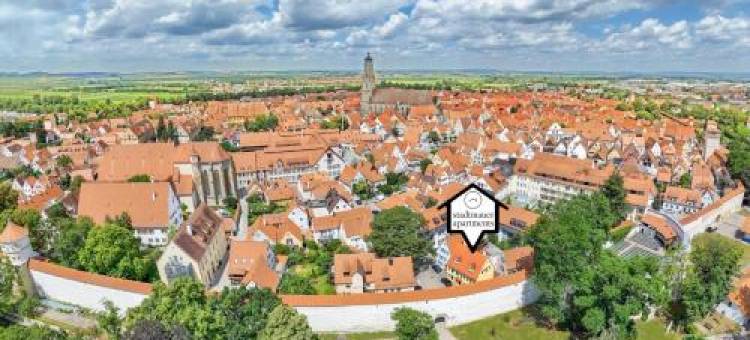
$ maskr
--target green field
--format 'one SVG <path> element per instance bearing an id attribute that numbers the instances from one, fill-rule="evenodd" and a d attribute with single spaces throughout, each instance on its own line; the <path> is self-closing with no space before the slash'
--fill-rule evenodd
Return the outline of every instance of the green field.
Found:
<path id="1" fill-rule="evenodd" d="M 667 334 L 665 324 L 661 320 L 656 319 L 645 322 L 639 322 L 636 324 L 637 336 L 637 340 L 678 340 L 682 337 L 673 333 Z"/>
<path id="2" fill-rule="evenodd" d="M 371 333 L 351 333 L 345 334 L 347 340 L 390 340 L 397 339 L 396 335 L 391 332 L 375 332 Z M 325 333 L 320 335 L 321 340 L 338 340 L 338 334 Z"/>
<path id="3" fill-rule="evenodd" d="M 530 309 L 523 309 L 490 317 L 463 325 L 454 327 L 449 330 L 458 340 L 489 339 L 520 340 L 545 340 L 568 339 L 570 335 L 567 332 L 549 329 L 539 325 L 534 318 Z"/>
<path id="4" fill-rule="evenodd" d="M 483 339 L 526 340 L 541 340 L 570 339 L 570 332 L 551 329 L 539 324 L 533 315 L 534 310 L 527 308 L 498 315 L 463 325 L 451 328 L 452 333 L 458 340 Z M 637 322 L 636 326 L 637 334 L 636 340 L 677 340 L 682 338 L 678 335 L 666 333 L 666 327 L 661 320 L 656 319 L 645 322 Z"/>

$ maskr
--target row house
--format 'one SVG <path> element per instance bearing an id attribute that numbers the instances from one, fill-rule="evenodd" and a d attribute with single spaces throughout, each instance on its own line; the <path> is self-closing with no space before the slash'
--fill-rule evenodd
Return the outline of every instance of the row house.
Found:
<path id="1" fill-rule="evenodd" d="M 97 224 L 103 224 L 110 218 L 115 218 L 125 213 L 130 217 L 134 234 L 144 246 L 162 246 L 167 245 L 169 232 L 182 225 L 183 219 L 179 200 L 170 182 L 132 183 L 118 183 L 86 182 L 81 185 L 77 212 L 81 216 L 88 216 Z"/>
<path id="2" fill-rule="evenodd" d="M 369 247 L 366 241 L 367 236 L 372 232 L 371 225 L 373 218 L 372 212 L 368 208 L 360 207 L 346 211 L 332 214 L 333 215 L 312 218 L 311 225 L 311 231 L 313 238 L 316 242 L 324 242 L 332 240 L 339 240 L 353 249 L 360 251 L 368 251 Z"/>
<path id="3" fill-rule="evenodd" d="M 416 280 L 413 270 L 412 257 L 401 257 L 377 258 L 374 253 L 360 253 L 358 254 L 335 254 L 332 271 L 333 275 L 333 281 L 337 294 L 384 293 L 414 291 L 416 284 Z"/>
<path id="4" fill-rule="evenodd" d="M 161 281 L 168 284 L 180 277 L 192 277 L 207 287 L 211 286 L 221 273 L 228 247 L 227 237 L 225 231 L 225 220 L 204 203 L 194 210 L 188 219 L 177 231 L 165 248 L 157 263 L 159 273 Z"/>

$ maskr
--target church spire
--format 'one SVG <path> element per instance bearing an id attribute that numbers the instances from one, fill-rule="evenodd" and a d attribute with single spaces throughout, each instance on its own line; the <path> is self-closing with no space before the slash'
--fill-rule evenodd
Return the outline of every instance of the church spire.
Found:
<path id="1" fill-rule="evenodd" d="M 373 94 L 376 84 L 376 79 L 373 60 L 369 51 L 364 59 L 363 73 L 362 77 L 363 81 L 361 90 L 360 109 L 360 114 L 365 115 L 369 113 L 371 108 L 370 106 L 372 99 Z"/>

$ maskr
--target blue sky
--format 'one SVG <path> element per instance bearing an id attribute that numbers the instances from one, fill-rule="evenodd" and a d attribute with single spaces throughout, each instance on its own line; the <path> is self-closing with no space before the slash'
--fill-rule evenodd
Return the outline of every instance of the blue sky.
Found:
<path id="1" fill-rule="evenodd" d="M 678 0 L 367 0 L 14 0 L 0 0 L 0 71 L 113 71 L 120 72 L 206 70 L 228 71 L 277 70 L 351 70 L 359 68 L 363 56 L 368 50 L 374 54 L 378 69 L 453 69 L 484 68 L 512 71 L 557 71 L 664 72 L 669 71 L 750 72 L 750 0 Z"/>

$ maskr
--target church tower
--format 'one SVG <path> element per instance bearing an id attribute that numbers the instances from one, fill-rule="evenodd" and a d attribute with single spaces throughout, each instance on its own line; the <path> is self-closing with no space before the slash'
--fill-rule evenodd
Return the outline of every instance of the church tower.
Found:
<path id="1" fill-rule="evenodd" d="M 360 115 L 366 115 L 370 113 L 371 109 L 370 105 L 371 105 L 372 98 L 376 83 L 376 79 L 374 69 L 373 60 L 369 52 L 364 59 L 363 80 L 361 91 L 360 110 Z"/>
<path id="2" fill-rule="evenodd" d="M 716 122 L 709 120 L 706 123 L 704 131 L 704 149 L 703 151 L 704 159 L 708 159 L 720 145 L 721 133 L 716 123 Z"/>

